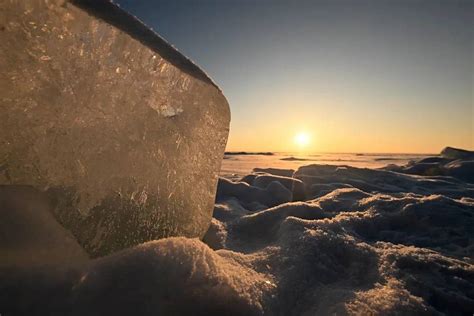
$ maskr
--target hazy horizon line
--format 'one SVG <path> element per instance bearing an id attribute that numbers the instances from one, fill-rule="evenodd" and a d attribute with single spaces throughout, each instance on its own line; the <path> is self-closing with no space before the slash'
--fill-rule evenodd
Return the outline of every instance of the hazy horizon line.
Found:
<path id="1" fill-rule="evenodd" d="M 296 153 L 304 155 L 319 154 L 371 154 L 378 155 L 389 154 L 412 155 L 440 155 L 441 151 L 437 153 L 429 152 L 387 152 L 365 151 L 357 151 L 353 152 L 335 151 L 282 151 L 260 150 L 226 150 L 225 153 L 235 153 L 239 152 L 252 153 L 271 153 L 275 154 L 277 153 L 281 154 L 286 153 Z M 473 149 L 469 149 L 461 148 L 463 149 L 472 151 Z"/>

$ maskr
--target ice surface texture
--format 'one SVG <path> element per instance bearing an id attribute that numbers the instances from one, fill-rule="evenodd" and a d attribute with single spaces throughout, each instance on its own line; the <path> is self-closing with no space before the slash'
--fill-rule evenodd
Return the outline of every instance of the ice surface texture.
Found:
<path id="1" fill-rule="evenodd" d="M 449 147 L 446 147 L 441 153 L 441 155 L 437 157 L 429 157 L 418 161 L 414 161 L 405 166 L 388 166 L 385 170 L 391 170 L 409 174 L 414 174 L 430 176 L 445 176 L 463 180 L 470 183 L 474 183 L 474 152 L 466 150 Z"/>
<path id="2" fill-rule="evenodd" d="M 202 71 L 157 35 L 109 1 L 55 1 L 37 0 L 13 1 L 0 0 L 0 185 L 30 185 L 47 193 L 54 203 L 54 217 L 74 235 L 90 256 L 97 257 L 150 240 L 171 236 L 202 237 L 210 224 L 219 170 L 228 134 L 230 115 L 228 104 L 222 93 Z"/>

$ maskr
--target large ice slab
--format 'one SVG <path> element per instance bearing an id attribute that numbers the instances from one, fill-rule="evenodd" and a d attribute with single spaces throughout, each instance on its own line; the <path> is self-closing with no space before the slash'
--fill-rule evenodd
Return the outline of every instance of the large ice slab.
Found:
<path id="1" fill-rule="evenodd" d="M 170 236 L 202 237 L 210 224 L 219 170 L 228 134 L 230 115 L 228 104 L 222 93 L 204 72 L 148 28 L 109 1 L 54 1 L 38 0 L 10 1 L 0 0 L 0 185 L 30 185 L 47 193 L 54 203 L 54 217 L 69 230 L 92 257 L 104 255 L 149 240 Z"/>

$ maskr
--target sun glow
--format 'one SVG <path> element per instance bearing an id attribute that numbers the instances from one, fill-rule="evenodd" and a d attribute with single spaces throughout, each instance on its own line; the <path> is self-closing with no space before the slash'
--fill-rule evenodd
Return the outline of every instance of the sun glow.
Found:
<path id="1" fill-rule="evenodd" d="M 308 146 L 310 142 L 310 138 L 309 134 L 304 132 L 299 132 L 301 133 L 296 134 L 294 138 L 294 142 L 300 147 L 304 147 Z"/>

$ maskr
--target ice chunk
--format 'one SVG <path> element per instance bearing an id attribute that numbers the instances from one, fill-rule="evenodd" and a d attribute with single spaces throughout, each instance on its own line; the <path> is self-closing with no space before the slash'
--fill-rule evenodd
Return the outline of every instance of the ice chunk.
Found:
<path id="1" fill-rule="evenodd" d="M 153 239 L 170 236 L 202 237 L 207 230 L 211 219 L 218 174 L 228 134 L 230 115 L 227 100 L 206 74 L 143 24 L 109 1 L 61 1 L 28 0 L 3 3 L 0 11 L 2 52 L 0 56 L 0 185 L 29 185 L 47 192 L 55 202 L 54 214 L 58 221 L 71 232 L 92 257 L 96 257 Z"/>
<path id="2" fill-rule="evenodd" d="M 286 169 L 268 168 L 254 168 L 253 171 L 257 173 L 260 172 L 266 173 L 274 175 L 288 177 L 292 177 L 294 170 L 292 169 Z"/>
<path id="3" fill-rule="evenodd" d="M 269 184 L 275 181 L 280 183 L 287 189 L 292 192 L 292 201 L 302 200 L 306 199 L 305 198 L 305 188 L 304 184 L 301 180 L 289 177 L 280 176 L 272 175 L 257 175 L 253 181 L 251 185 L 262 188 L 268 188 Z"/>
<path id="4" fill-rule="evenodd" d="M 264 189 L 250 185 L 245 182 L 234 182 L 224 178 L 219 178 L 219 182 L 216 199 L 218 202 L 226 200 L 230 198 L 237 198 L 247 206 L 252 203 L 256 202 L 261 205 L 270 206 L 274 206 L 283 203 L 288 202 L 292 200 L 292 192 L 289 190 L 279 182 L 275 181 L 272 182 Z"/>
<path id="5" fill-rule="evenodd" d="M 474 159 L 474 151 L 472 151 L 456 148 L 451 147 L 447 147 L 442 150 L 441 155 L 443 158 L 456 159 L 470 159 L 470 160 Z"/>

